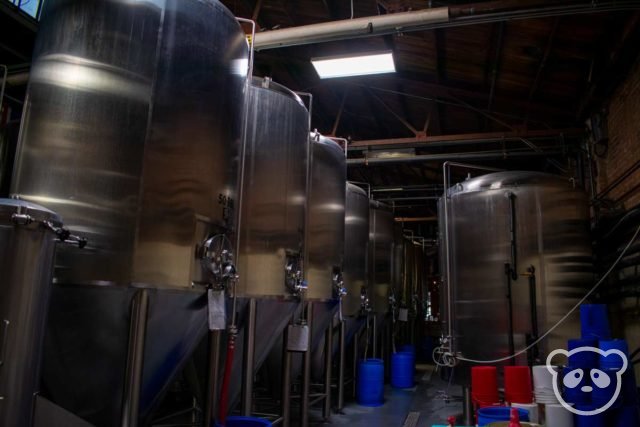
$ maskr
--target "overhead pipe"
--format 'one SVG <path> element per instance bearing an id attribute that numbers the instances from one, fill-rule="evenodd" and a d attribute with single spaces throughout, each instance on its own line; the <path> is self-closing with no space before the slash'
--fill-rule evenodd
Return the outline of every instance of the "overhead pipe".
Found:
<path id="1" fill-rule="evenodd" d="M 490 151 L 484 152 L 462 153 L 433 154 L 427 155 L 417 155 L 408 157 L 372 158 L 363 158 L 347 159 L 347 166 L 370 165 L 394 164 L 401 163 L 436 162 L 454 160 L 503 160 L 519 158 L 536 157 L 542 157 L 562 154 L 561 150 L 550 150 L 537 152 L 529 151 Z"/>
<path id="2" fill-rule="evenodd" d="M 254 46 L 256 50 L 271 49 L 281 47 L 316 43 L 370 36 L 375 36 L 395 33 L 401 31 L 415 31 L 436 23 L 441 23 L 449 21 L 449 7 L 443 7 L 414 11 L 326 22 L 277 30 L 260 32 L 255 35 Z"/>
<path id="3" fill-rule="evenodd" d="M 256 33 L 254 44 L 256 50 L 261 50 L 358 38 L 432 29 L 516 20 L 591 13 L 597 13 L 636 10 L 640 5 L 640 1 L 630 0 L 629 1 L 587 2 L 567 5 L 547 4 L 503 11 L 499 8 L 484 8 L 479 5 L 466 5 L 462 8 L 444 7 L 334 21 Z"/>

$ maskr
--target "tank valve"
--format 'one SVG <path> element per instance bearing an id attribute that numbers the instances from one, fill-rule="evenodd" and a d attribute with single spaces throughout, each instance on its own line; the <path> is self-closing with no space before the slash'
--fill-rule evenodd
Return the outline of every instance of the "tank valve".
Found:
<path id="1" fill-rule="evenodd" d="M 219 234 L 207 239 L 202 245 L 201 260 L 201 264 L 204 270 L 209 273 L 211 280 L 213 286 L 219 289 L 226 289 L 236 281 L 238 277 L 230 242 L 227 236 L 223 234 Z"/>
<path id="2" fill-rule="evenodd" d="M 347 295 L 347 291 L 345 287 L 342 273 L 339 269 L 335 269 L 332 280 L 334 292 L 335 297 L 339 299 Z"/>
<path id="3" fill-rule="evenodd" d="M 365 314 L 371 312 L 370 300 L 369 299 L 367 295 L 367 291 L 364 285 L 361 289 L 360 302 L 361 300 L 361 313 Z"/>
<path id="4" fill-rule="evenodd" d="M 301 262 L 299 255 L 287 255 L 287 261 L 285 267 L 285 286 L 294 296 L 299 296 L 308 289 L 308 284 L 303 278 L 302 270 L 300 266 Z"/>

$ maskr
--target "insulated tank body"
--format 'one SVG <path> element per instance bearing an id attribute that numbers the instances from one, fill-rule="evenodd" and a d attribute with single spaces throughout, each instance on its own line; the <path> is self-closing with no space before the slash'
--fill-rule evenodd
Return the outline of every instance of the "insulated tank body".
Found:
<path id="1" fill-rule="evenodd" d="M 379 314 L 386 314 L 389 307 L 389 296 L 391 291 L 392 279 L 392 268 L 394 253 L 393 249 L 394 241 L 393 229 L 394 225 L 394 219 L 391 207 L 381 202 L 370 200 L 370 207 L 369 234 L 369 263 L 368 270 L 370 281 L 369 290 L 369 294 L 372 304 L 373 311 Z"/>
<path id="2" fill-rule="evenodd" d="M 312 132 L 311 137 L 312 160 L 308 210 L 307 256 L 308 260 L 305 264 L 307 269 L 307 278 L 309 285 L 306 297 L 313 300 L 328 300 L 334 298 L 337 284 L 341 281 L 343 260 L 344 256 L 346 176 L 346 161 L 344 151 L 335 141 Z"/>
<path id="3" fill-rule="evenodd" d="M 567 178 L 535 172 L 497 172 L 465 181 L 448 190 L 448 215 L 445 222 L 444 204 L 441 199 L 439 208 L 442 244 L 449 235 L 450 277 L 446 277 L 446 243 L 441 245 L 445 283 L 442 293 L 446 297 L 448 284 L 452 298 L 449 306 L 445 299 L 444 308 L 447 323 L 453 328 L 454 349 L 472 359 L 497 359 L 526 347 L 532 336 L 543 334 L 557 322 L 576 304 L 593 282 L 592 256 L 590 243 L 587 195 Z M 579 316 L 574 313 L 538 345 L 540 357 L 557 348 L 564 348 L 567 339 L 579 331 Z M 509 349 L 509 284 L 511 289 L 513 348 Z M 516 360 L 526 364 L 526 354 Z"/>
<path id="4" fill-rule="evenodd" d="M 296 292 L 295 286 L 302 278 L 302 258 L 304 254 L 305 214 L 307 199 L 307 172 L 309 152 L 309 113 L 301 99 L 293 92 L 269 79 L 254 78 L 249 95 L 247 143 L 244 164 L 243 197 L 240 229 L 239 268 L 242 273 L 237 289 L 238 295 L 245 297 L 289 297 Z"/>
<path id="5" fill-rule="evenodd" d="M 61 215 L 70 231 L 89 240 L 84 250 L 66 244 L 57 250 L 49 319 L 44 341 L 43 381 L 50 400 L 97 426 L 121 425 L 130 330 L 138 321 L 131 316 L 132 302 L 148 298 L 149 315 L 146 320 L 139 414 L 144 423 L 169 383 L 206 333 L 206 289 L 211 277 L 201 266 L 200 250 L 206 238 L 223 233 L 233 242 L 238 165 L 249 51 L 244 32 L 230 11 L 216 0 L 50 0 L 45 2 L 34 54 L 11 190 L 14 197 L 41 205 Z"/>
<path id="6" fill-rule="evenodd" d="M 345 315 L 355 315 L 360 312 L 363 296 L 367 297 L 367 274 L 369 235 L 369 199 L 366 191 L 354 184 L 347 183 L 346 188 L 344 250 L 344 281 L 347 294 L 343 300 L 343 311 Z"/>

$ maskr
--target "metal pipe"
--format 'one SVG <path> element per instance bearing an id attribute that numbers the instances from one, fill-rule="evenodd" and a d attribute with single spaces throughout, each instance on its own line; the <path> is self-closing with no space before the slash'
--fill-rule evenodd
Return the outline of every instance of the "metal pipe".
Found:
<path id="1" fill-rule="evenodd" d="M 2 107 L 4 98 L 4 94 L 7 81 L 8 73 L 8 68 L 5 64 L 0 64 L 0 66 L 4 71 L 3 75 L 2 84 L 0 88 L 0 112 Z"/>
<path id="2" fill-rule="evenodd" d="M 301 395 L 301 402 L 300 423 L 301 427 L 308 427 L 309 425 L 310 390 L 311 376 L 311 367 L 312 363 L 311 356 L 312 331 L 313 321 L 313 302 L 309 301 L 307 305 L 307 311 L 306 320 L 309 332 L 307 348 L 303 357 L 303 371 Z"/>
<path id="3" fill-rule="evenodd" d="M 144 357 L 148 310 L 149 308 L 149 295 L 146 289 L 137 290 L 132 303 L 125 379 L 125 385 L 123 397 L 122 422 L 122 427 L 137 427 L 139 420 L 140 395 L 141 391 Z"/>
<path id="4" fill-rule="evenodd" d="M 435 23 L 447 22 L 449 18 L 449 8 L 441 7 L 414 11 L 327 22 L 258 33 L 255 40 L 255 48 L 259 50 L 348 39 L 397 33 L 405 31 L 413 31 L 421 29 Z"/>
<path id="5" fill-rule="evenodd" d="M 300 96 L 308 97 L 309 101 L 308 110 L 308 116 L 306 146 L 305 192 L 306 196 L 304 199 L 304 226 L 303 235 L 302 258 L 302 270 L 303 280 L 307 281 L 308 269 L 306 268 L 306 264 L 309 258 L 309 243 L 310 225 L 309 227 L 310 216 L 309 209 L 312 180 L 313 155 L 311 133 L 311 125 L 313 98 L 312 94 L 308 92 L 294 92 Z M 304 308 L 304 300 L 306 292 L 300 292 L 300 303 Z"/>
<path id="6" fill-rule="evenodd" d="M 331 415 L 331 389 L 332 367 L 333 338 L 333 325 L 332 322 L 326 330 L 325 339 L 325 373 L 324 392 L 325 396 L 323 408 L 323 420 L 328 421 Z"/>
<path id="7" fill-rule="evenodd" d="M 6 84 L 12 86 L 22 86 L 27 84 L 29 79 L 29 75 L 30 75 L 28 71 L 24 71 L 24 72 L 15 73 L 6 76 Z M 1 65 L 0 66 L 4 67 L 5 66 Z"/>
<path id="8" fill-rule="evenodd" d="M 349 141 L 345 138 L 344 138 L 332 136 L 330 137 L 328 137 L 328 138 L 337 142 L 342 142 L 343 144 L 344 151 L 345 157 L 346 159 L 348 156 L 348 147 Z"/>
<path id="9" fill-rule="evenodd" d="M 461 163 L 446 161 L 443 165 L 443 205 L 444 227 L 444 244 L 445 266 L 445 273 L 444 284 L 446 285 L 447 309 L 447 313 L 446 317 L 447 323 L 447 339 L 450 351 L 455 351 L 453 339 L 452 307 L 453 307 L 451 285 L 451 270 L 449 224 L 449 213 L 448 192 L 450 185 L 450 167 L 456 167 L 495 172 L 501 171 L 498 169 Z"/>
<path id="10" fill-rule="evenodd" d="M 512 283 L 513 271 L 516 269 L 509 263 L 504 264 L 504 272 L 506 276 L 507 290 L 507 295 L 506 293 L 508 311 L 507 316 L 508 332 L 507 336 L 508 340 L 509 354 L 515 354 L 514 330 L 513 307 Z M 514 366 L 515 362 L 515 358 L 511 358 L 508 363 Z"/>
<path id="11" fill-rule="evenodd" d="M 470 387 L 466 386 L 463 386 L 463 424 L 468 425 L 475 425 L 473 405 L 471 391 Z"/>
<path id="12" fill-rule="evenodd" d="M 535 152 L 531 151 L 515 151 L 494 151 L 463 153 L 456 153 L 421 155 L 406 157 L 374 158 L 363 158 L 347 159 L 347 166 L 362 165 L 385 164 L 412 163 L 423 162 L 437 162 L 455 160 L 504 160 L 516 158 L 539 157 L 557 155 L 562 154 L 562 151 L 554 150 Z"/>
<path id="13" fill-rule="evenodd" d="M 282 421 L 282 427 L 290 427 L 290 412 L 291 390 L 291 361 L 292 359 L 291 354 L 288 350 L 288 328 L 285 327 L 283 339 L 283 352 L 282 357 L 283 359 L 282 364 L 283 368 L 282 377 L 281 403 Z"/>
<path id="14" fill-rule="evenodd" d="M 378 343 L 377 328 L 377 313 L 372 316 L 373 321 L 372 324 L 372 358 L 377 358 Z"/>
<path id="15" fill-rule="evenodd" d="M 244 359 L 242 377 L 241 415 L 250 417 L 252 409 L 253 387 L 253 383 L 255 348 L 256 315 L 257 307 L 257 303 L 255 298 L 251 298 L 249 302 L 247 318 L 247 323 L 245 327 Z"/>
<path id="16" fill-rule="evenodd" d="M 205 419 L 206 423 L 212 425 L 215 421 L 215 417 L 218 412 L 218 402 L 219 370 L 220 356 L 221 334 L 221 330 L 214 330 L 209 332 L 209 361 L 207 386 L 207 393 L 205 405 Z"/>
<path id="17" fill-rule="evenodd" d="M 356 397 L 357 381 L 356 382 L 357 372 L 358 352 L 359 342 L 358 344 L 360 330 L 357 330 L 354 336 L 353 345 L 353 356 L 352 365 L 353 369 L 352 380 L 352 395 L 354 398 Z"/>
<path id="18" fill-rule="evenodd" d="M 444 7 L 345 20 L 332 21 L 316 24 L 256 33 L 255 50 L 261 50 L 300 45 L 384 35 L 431 29 L 464 26 L 506 21 L 580 14 L 586 14 L 637 10 L 640 6 L 640 1 L 631 1 L 585 2 L 580 4 L 562 5 L 546 5 L 541 7 L 465 15 L 460 10 Z M 465 9 L 475 12 L 476 8 L 470 8 Z"/>
<path id="19" fill-rule="evenodd" d="M 236 250 L 239 250 L 241 241 L 241 234 L 237 231 L 241 228 L 243 202 L 244 176 L 246 148 L 249 120 L 249 92 L 251 88 L 254 64 L 255 23 L 256 22 L 242 18 L 236 18 L 238 22 L 249 22 L 252 26 L 252 37 L 250 46 L 248 70 L 247 71 L 247 78 L 244 86 L 245 96 L 245 100 L 243 108 L 241 143 L 241 147 L 239 155 L 240 161 L 237 178 L 238 183 L 237 198 L 236 226 L 235 230 L 236 234 L 235 245 Z M 232 334 L 236 332 L 237 310 L 237 280 L 232 287 L 232 310 L 230 331 Z"/>
<path id="20" fill-rule="evenodd" d="M 338 394 L 337 411 L 340 412 L 344 407 L 344 392 L 345 380 L 346 344 L 346 328 L 345 321 L 341 319 L 339 327 L 339 351 L 338 374 L 338 382 L 337 386 L 338 390 Z"/>
<path id="21" fill-rule="evenodd" d="M 516 210 L 515 201 L 516 197 L 513 192 L 508 192 L 506 195 L 509 201 L 509 225 L 510 247 L 510 269 L 511 280 L 515 281 L 518 279 L 517 256 L 517 251 L 516 220 L 517 222 L 516 214 Z"/>

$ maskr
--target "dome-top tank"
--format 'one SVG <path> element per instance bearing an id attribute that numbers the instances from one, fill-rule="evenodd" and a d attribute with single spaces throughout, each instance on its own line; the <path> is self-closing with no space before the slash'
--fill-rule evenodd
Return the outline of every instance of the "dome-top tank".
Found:
<path id="1" fill-rule="evenodd" d="M 245 155 L 242 209 L 240 229 L 239 268 L 241 272 L 240 282 L 237 286 L 238 295 L 252 297 L 288 297 L 295 291 L 296 275 L 301 274 L 305 226 L 306 183 L 309 142 L 309 113 L 301 99 L 292 91 L 268 79 L 254 78 L 249 97 L 247 142 Z"/>
<path id="2" fill-rule="evenodd" d="M 545 332 L 565 315 L 585 293 L 593 279 L 587 196 L 583 190 L 575 187 L 568 178 L 534 172 L 498 172 L 465 181 L 449 189 L 448 212 L 449 255 L 451 276 L 446 281 L 443 292 L 446 296 L 446 283 L 452 288 L 451 312 L 446 315 L 452 321 L 455 350 L 472 359 L 492 359 L 507 356 L 509 352 L 509 311 L 508 288 L 511 281 L 511 301 L 513 317 L 513 346 L 516 351 L 524 348 L 537 327 L 538 336 Z M 580 332 L 578 316 L 574 314 L 539 345 L 541 356 L 557 348 L 564 348 L 567 339 Z M 442 199 L 440 205 L 441 238 L 445 232 L 445 220 Z M 527 362 L 524 354 L 518 362 Z"/>
<path id="3" fill-rule="evenodd" d="M 214 234 L 233 234 L 238 164 L 249 52 L 244 32 L 230 11 L 216 0 L 47 0 L 39 26 L 12 185 L 13 196 L 40 204 L 60 214 L 71 232 L 89 239 L 84 250 L 67 245 L 59 247 L 44 347 L 42 380 L 50 400 L 97 426 L 122 425 L 124 408 L 138 412 L 141 424 L 146 424 L 172 378 L 177 374 L 207 331 L 206 286 L 210 277 L 202 270 L 200 256 L 202 243 Z M 127 364 L 132 326 L 144 336 L 140 380 L 139 407 L 125 405 Z"/>
<path id="4" fill-rule="evenodd" d="M 381 202 L 370 200 L 370 207 L 369 234 L 369 278 L 370 276 L 369 294 L 374 312 L 381 314 L 387 313 L 389 306 L 389 296 L 391 291 L 392 279 L 392 269 L 394 254 L 394 217 L 391 207 Z"/>
<path id="5" fill-rule="evenodd" d="M 362 294 L 367 295 L 367 264 L 369 237 L 369 199 L 366 191 L 352 183 L 347 183 L 346 188 L 345 213 L 344 256 L 344 270 L 343 274 L 344 282 L 347 293 L 343 300 L 343 314 L 348 315 L 356 315 L 360 311 Z"/>
<path id="6" fill-rule="evenodd" d="M 308 288 L 306 296 L 311 299 L 320 300 L 332 299 L 335 295 L 335 286 L 341 281 L 344 249 L 345 223 L 345 204 L 346 162 L 344 150 L 334 141 L 319 134 L 311 133 L 311 147 L 312 151 L 310 187 L 308 208 L 307 259 L 306 265 L 307 271 Z"/>
<path id="7" fill-rule="evenodd" d="M 48 0 L 45 7 L 37 38 L 12 187 L 13 196 L 44 205 L 60 214 L 71 231 L 89 239 L 85 250 L 63 247 L 58 253 L 56 279 L 65 283 L 150 283 L 163 286 L 189 287 L 201 279 L 194 255 L 196 248 L 211 233 L 226 231 L 233 227 L 233 202 L 236 198 L 237 160 L 249 49 L 242 30 L 232 14 L 216 0 L 88 0 L 84 1 Z"/>

